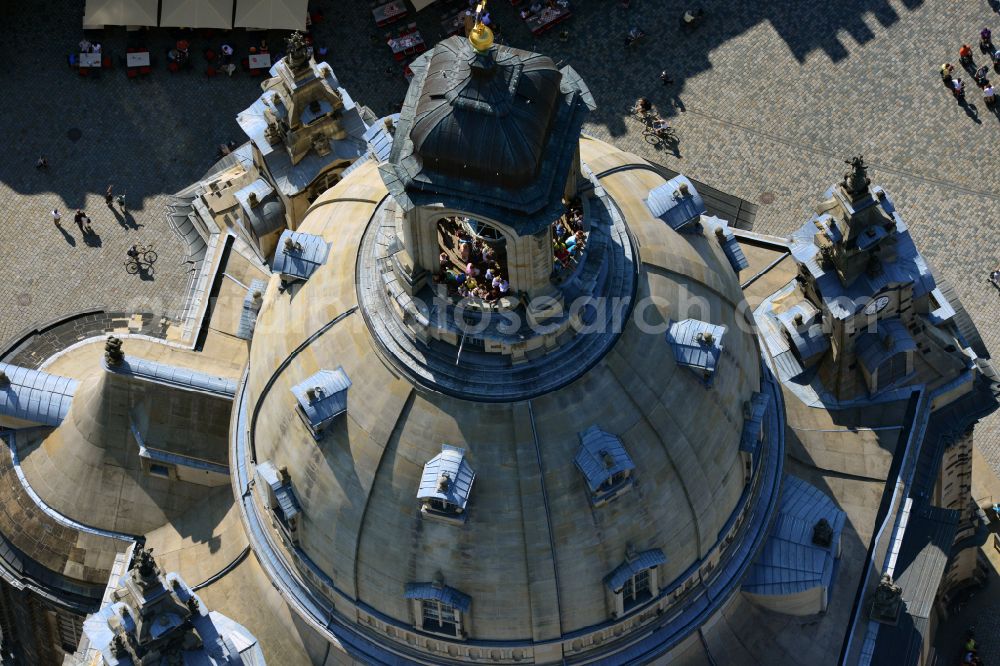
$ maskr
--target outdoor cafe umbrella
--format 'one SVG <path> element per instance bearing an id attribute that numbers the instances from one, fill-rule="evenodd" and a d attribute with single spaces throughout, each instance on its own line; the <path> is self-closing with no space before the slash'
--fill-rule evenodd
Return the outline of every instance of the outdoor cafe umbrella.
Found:
<path id="1" fill-rule="evenodd" d="M 308 0 L 237 0 L 234 27 L 291 30 L 305 31 Z"/>
<path id="2" fill-rule="evenodd" d="M 232 27 L 232 13 L 234 0 L 162 0 L 161 12 L 159 26 L 164 27 L 179 27 L 229 29 Z"/>
<path id="3" fill-rule="evenodd" d="M 158 0 L 87 0 L 85 9 L 84 26 L 120 25 L 157 26 L 157 18 Z"/>

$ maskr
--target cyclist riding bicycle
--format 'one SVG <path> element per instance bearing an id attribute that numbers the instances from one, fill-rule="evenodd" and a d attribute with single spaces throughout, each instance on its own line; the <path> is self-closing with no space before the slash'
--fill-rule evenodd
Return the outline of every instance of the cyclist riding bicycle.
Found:
<path id="1" fill-rule="evenodd" d="M 637 115 L 642 115 L 651 111 L 652 107 L 652 103 L 648 99 L 644 97 L 639 97 L 632 108 L 632 112 Z"/>
<path id="2" fill-rule="evenodd" d="M 127 252 L 128 257 L 134 261 L 138 261 L 139 255 L 140 254 L 138 250 L 137 245 L 134 244 Z"/>

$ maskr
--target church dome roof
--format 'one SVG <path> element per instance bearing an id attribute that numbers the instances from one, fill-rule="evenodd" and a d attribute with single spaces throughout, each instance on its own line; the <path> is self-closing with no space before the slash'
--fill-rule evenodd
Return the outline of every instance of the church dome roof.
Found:
<path id="1" fill-rule="evenodd" d="M 345 598 L 379 621 L 413 629 L 412 595 L 435 593 L 467 614 L 469 640 L 528 641 L 581 632 L 610 621 L 606 582 L 621 579 L 627 552 L 635 551 L 659 568 L 661 585 L 684 579 L 717 546 L 746 495 L 740 447 L 744 404 L 761 386 L 760 356 L 755 339 L 742 320 L 743 296 L 733 270 L 714 237 L 678 234 L 650 213 L 641 199 L 659 182 L 649 171 L 617 173 L 601 181 L 637 242 L 636 298 L 645 303 L 642 318 L 628 317 L 618 338 L 593 366 L 570 382 L 528 399 L 481 401 L 439 391 L 396 370 L 374 332 L 359 294 L 359 247 L 387 193 L 374 164 L 364 164 L 318 200 L 299 229 L 330 243 L 329 259 L 307 281 L 280 292 L 273 277 L 259 317 L 246 384 L 249 447 L 256 462 L 286 472 L 297 503 L 299 553 L 330 580 L 339 611 Z M 706 303 L 703 316 L 726 330 L 712 386 L 677 360 L 665 333 L 670 323 L 692 316 L 675 310 L 684 297 Z M 349 379 L 345 412 L 335 417 L 317 439 L 301 414 L 295 389 L 322 371 L 341 368 Z M 635 488 L 601 507 L 594 504 L 595 475 L 608 458 L 633 475 Z M 582 159 L 608 167 L 633 163 L 636 159 L 594 139 L 580 141 Z M 457 524 L 427 518 L 417 497 L 465 505 L 464 522 Z M 589 451 L 587 441 L 619 443 Z"/>

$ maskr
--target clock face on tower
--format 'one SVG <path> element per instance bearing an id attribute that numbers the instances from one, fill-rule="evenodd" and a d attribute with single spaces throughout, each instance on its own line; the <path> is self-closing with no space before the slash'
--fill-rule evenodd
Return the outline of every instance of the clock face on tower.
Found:
<path id="1" fill-rule="evenodd" d="M 864 309 L 863 312 L 866 315 L 872 315 L 877 313 L 884 309 L 889 303 L 889 296 L 881 296 L 871 301 Z"/>

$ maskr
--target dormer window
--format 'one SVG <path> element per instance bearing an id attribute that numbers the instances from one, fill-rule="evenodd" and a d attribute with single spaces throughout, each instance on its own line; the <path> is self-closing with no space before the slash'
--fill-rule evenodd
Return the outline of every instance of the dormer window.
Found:
<path id="1" fill-rule="evenodd" d="M 575 463 L 583 474 L 590 493 L 590 500 L 593 506 L 598 507 L 616 498 L 631 489 L 633 483 L 632 474 L 635 467 L 619 438 L 602 430 L 598 426 L 594 425 L 579 434 L 581 444 L 574 459 Z"/>
<path id="2" fill-rule="evenodd" d="M 406 586 L 405 597 L 411 600 L 415 628 L 425 632 L 456 638 L 464 638 L 463 628 L 463 615 L 468 613 L 471 603 L 471 597 L 453 588 L 444 585 L 443 578 L 439 573 L 434 582 L 425 582 L 411 583 Z"/>
<path id="3" fill-rule="evenodd" d="M 444 444 L 441 453 L 431 459 L 424 467 L 417 496 L 421 503 L 421 511 L 424 516 L 461 522 L 465 522 L 465 510 L 475 477 L 475 473 L 465 458 L 465 449 Z"/>
<path id="4" fill-rule="evenodd" d="M 689 368 L 701 378 L 706 387 L 711 386 L 723 348 L 722 339 L 727 327 L 712 324 L 693 319 L 688 319 L 677 322 L 671 322 L 670 327 L 666 334 L 667 341 L 671 344 L 677 365 Z"/>
<path id="5" fill-rule="evenodd" d="M 327 258 L 329 247 L 325 241 L 319 236 L 286 230 L 280 236 L 272 264 L 272 271 L 279 274 L 283 283 L 308 280 L 318 267 L 324 264 Z"/>
<path id="6" fill-rule="evenodd" d="M 320 439 L 328 426 L 339 416 L 347 411 L 347 392 L 351 385 L 351 381 L 341 366 L 334 370 L 321 370 L 290 389 L 297 399 L 298 405 L 296 411 L 303 422 L 310 430 L 316 440 Z"/>
<path id="7" fill-rule="evenodd" d="M 272 522 L 278 529 L 286 542 L 294 546 L 298 544 L 299 538 L 298 526 L 301 510 L 286 468 L 277 468 L 269 461 L 263 461 L 256 466 L 256 473 L 259 487 L 266 489 L 261 495 L 266 508 L 271 512 Z"/>
<path id="8" fill-rule="evenodd" d="M 703 216 L 702 225 L 707 229 L 712 231 L 733 269 L 737 273 L 749 267 L 749 263 L 728 222 L 720 218 Z"/>
<path id="9" fill-rule="evenodd" d="M 765 436 L 764 420 L 770 400 L 770 396 L 755 391 L 744 406 L 744 422 L 741 440 L 740 449 L 745 471 L 745 483 L 749 482 L 755 469 L 759 462 L 762 442 Z"/>
<path id="10" fill-rule="evenodd" d="M 253 280 L 248 289 L 243 301 L 241 314 L 236 335 L 240 338 L 246 340 L 252 339 L 254 329 L 255 329 L 257 317 L 263 301 L 263 294 L 266 288 L 266 283 L 262 280 Z"/>
<path id="11" fill-rule="evenodd" d="M 858 338 L 854 349 L 870 392 L 874 394 L 897 383 L 913 371 L 913 354 L 917 348 L 916 343 L 903 322 L 898 318 L 878 319 L 876 331 L 862 334 Z"/>
<path id="12" fill-rule="evenodd" d="M 665 222 L 675 231 L 679 231 L 697 221 L 706 211 L 704 201 L 688 178 L 682 175 L 678 175 L 674 178 L 650 191 L 645 202 L 651 214 Z"/>
<path id="13" fill-rule="evenodd" d="M 653 549 L 637 552 L 629 546 L 624 562 L 605 578 L 606 588 L 611 596 L 614 617 L 618 617 L 656 598 L 659 594 L 658 577 L 658 567 L 666 562 L 666 557 L 661 549 Z"/>

